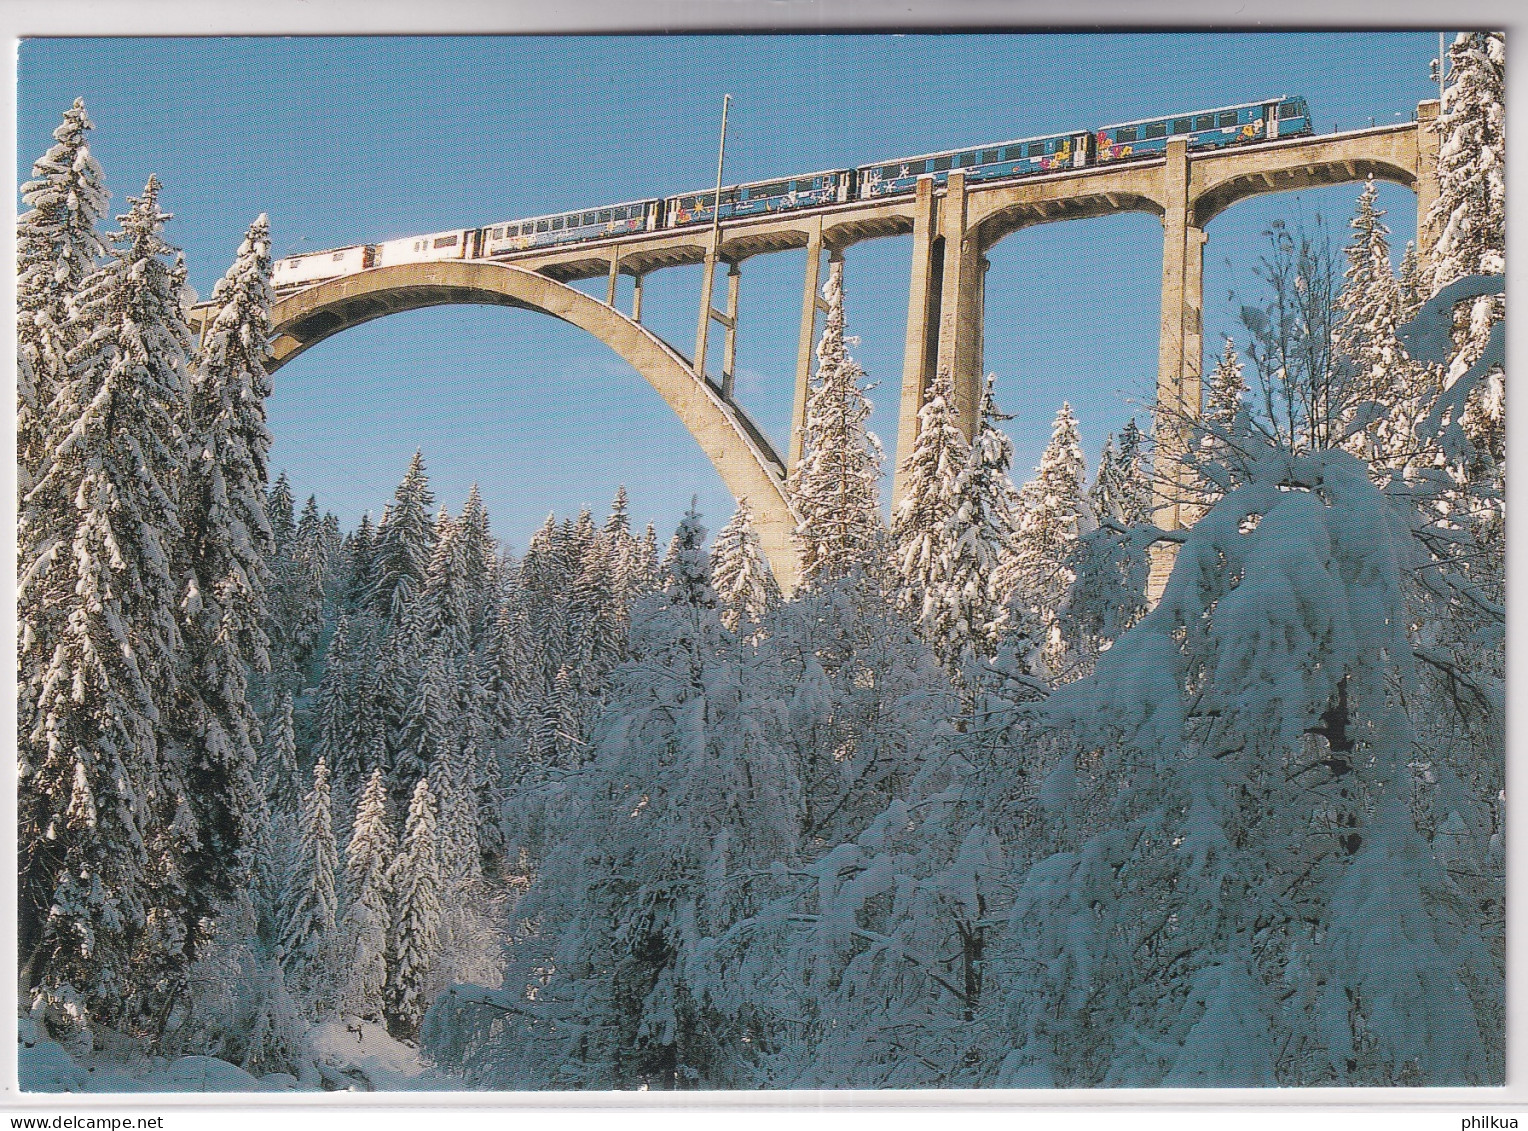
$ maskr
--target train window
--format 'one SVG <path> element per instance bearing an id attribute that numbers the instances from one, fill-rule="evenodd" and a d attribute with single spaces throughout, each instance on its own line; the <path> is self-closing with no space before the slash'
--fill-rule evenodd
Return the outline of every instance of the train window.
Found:
<path id="1" fill-rule="evenodd" d="M 957 161 L 958 166 L 962 168 L 971 167 L 977 164 L 979 155 L 976 153 L 966 153 L 958 156 Z"/>
<path id="2" fill-rule="evenodd" d="M 1194 120 L 1194 129 L 1197 131 L 1215 128 L 1215 115 L 1211 114 L 1202 114 L 1196 116 Z"/>
<path id="3" fill-rule="evenodd" d="M 536 231 L 538 234 L 550 231 L 551 223 L 548 219 L 541 219 L 536 224 Z"/>
<path id="4" fill-rule="evenodd" d="M 599 210 L 597 222 L 603 224 L 607 224 L 611 222 L 612 218 L 612 210 L 609 209 Z"/>
<path id="5" fill-rule="evenodd" d="M 934 159 L 932 163 L 932 171 L 938 171 L 948 170 L 951 166 L 951 157 L 940 157 Z"/>
<path id="6" fill-rule="evenodd" d="M 458 239 L 457 235 L 452 235 L 439 237 L 434 240 L 434 247 L 439 248 L 456 246 Z"/>
<path id="7" fill-rule="evenodd" d="M 1128 127 L 1122 127 L 1117 130 L 1115 140 L 1118 143 L 1127 143 L 1136 141 L 1138 137 L 1138 128 L 1133 126 Z"/>
<path id="8" fill-rule="evenodd" d="M 1303 109 L 1298 103 L 1287 103 L 1278 107 L 1278 116 L 1282 119 L 1298 118 L 1304 116 Z"/>
<path id="9" fill-rule="evenodd" d="M 1167 132 L 1167 122 L 1148 123 L 1144 128 L 1144 137 L 1149 139 L 1154 138 L 1160 138 L 1166 136 Z"/>
<path id="10" fill-rule="evenodd" d="M 1192 122 L 1189 117 L 1175 119 L 1172 124 L 1172 134 L 1184 134 L 1191 131 Z"/>
<path id="11" fill-rule="evenodd" d="M 564 225 L 563 217 L 556 217 L 551 220 L 551 231 L 559 231 L 563 229 Z"/>
<path id="12" fill-rule="evenodd" d="M 1218 125 L 1223 128 L 1237 125 L 1238 116 L 1237 112 L 1233 110 L 1220 113 L 1218 117 Z"/>

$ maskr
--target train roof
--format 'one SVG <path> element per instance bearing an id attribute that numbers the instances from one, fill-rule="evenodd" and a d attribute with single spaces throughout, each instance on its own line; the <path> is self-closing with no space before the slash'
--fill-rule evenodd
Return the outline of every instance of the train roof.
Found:
<path id="1" fill-rule="evenodd" d="M 891 159 L 883 159 L 866 162 L 856 166 L 857 170 L 898 163 L 970 152 L 977 150 L 1065 138 L 1087 134 L 1093 132 L 1085 129 L 1074 129 L 1041 134 L 1005 141 L 991 141 L 921 154 L 901 156 Z"/>
<path id="2" fill-rule="evenodd" d="M 324 249 L 316 249 L 309 251 L 295 252 L 273 258 L 273 264 L 287 261 L 291 261 L 319 255 L 330 255 L 334 253 L 360 249 L 370 245 L 361 242 L 361 244 L 347 245 Z"/>
<path id="3" fill-rule="evenodd" d="M 643 199 L 612 203 L 605 203 L 577 208 L 561 210 L 556 212 L 526 217 L 519 217 L 478 225 L 474 230 L 496 227 L 502 224 L 519 224 L 568 216 L 585 212 L 633 206 L 646 206 L 655 202 L 660 198 L 643 198 Z"/>
<path id="4" fill-rule="evenodd" d="M 1138 125 L 1188 116 L 1189 117 L 1209 113 L 1218 113 L 1223 111 L 1284 102 L 1295 96 L 1280 95 L 1214 108 L 1204 108 L 1167 114 L 1162 114 L 1101 126 L 1096 132 L 1125 126 Z"/>
<path id="5" fill-rule="evenodd" d="M 803 173 L 793 173 L 780 176 L 763 178 L 748 181 L 725 183 L 721 186 L 723 192 L 738 188 L 743 188 L 791 180 L 799 180 L 822 176 L 833 175 L 850 171 L 848 167 L 842 167 Z M 715 193 L 716 189 L 713 185 L 700 189 L 665 194 L 662 199 L 669 200 L 677 197 Z"/>

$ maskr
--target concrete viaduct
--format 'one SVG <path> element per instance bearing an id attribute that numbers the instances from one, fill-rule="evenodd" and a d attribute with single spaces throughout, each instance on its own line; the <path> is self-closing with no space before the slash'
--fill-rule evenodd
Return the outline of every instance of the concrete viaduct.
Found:
<path id="1" fill-rule="evenodd" d="M 1203 259 L 1207 223 L 1235 203 L 1257 195 L 1365 180 L 1369 175 L 1413 189 L 1418 197 L 1418 253 L 1428 255 L 1433 240 L 1424 219 L 1437 193 L 1437 101 L 1420 103 L 1416 122 L 1189 154 L 1184 139 L 1170 139 L 1166 155 L 999 183 L 969 184 L 954 170 L 942 188 L 925 176 L 913 194 L 724 222 L 714 243 L 705 225 L 514 254 L 492 261 L 451 261 L 380 267 L 282 296 L 273 309 L 273 370 L 310 346 L 348 328 L 397 311 L 454 303 L 497 304 L 547 313 L 593 334 L 631 364 L 670 405 L 701 446 L 734 496 L 749 498 L 765 553 L 786 593 L 798 582 L 799 569 L 783 478 L 798 459 L 819 308 L 823 250 L 835 261 L 861 240 L 911 235 L 913 246 L 896 455 L 911 451 L 924 391 L 938 369 L 951 372 L 964 427 L 972 425 L 983 379 L 983 321 L 986 254 L 1001 238 L 1033 225 L 1126 212 L 1149 212 L 1161 218 L 1164 238 L 1156 421 L 1158 526 L 1178 529 L 1186 517 L 1172 481 L 1188 424 L 1201 410 Z M 732 398 L 741 264 L 755 255 L 806 249 L 789 457 L 782 459 Z M 705 265 L 695 353 L 688 359 L 641 324 L 642 279 L 653 270 L 688 264 Z M 720 381 L 706 376 L 707 332 L 714 321 L 725 330 Z M 713 309 L 711 289 L 717 263 L 728 264 L 726 309 Z M 635 280 L 630 313 L 616 309 L 616 282 L 623 273 Z M 608 283 L 603 302 L 567 284 L 602 276 Z M 894 500 L 904 489 L 900 465 L 894 475 Z"/>

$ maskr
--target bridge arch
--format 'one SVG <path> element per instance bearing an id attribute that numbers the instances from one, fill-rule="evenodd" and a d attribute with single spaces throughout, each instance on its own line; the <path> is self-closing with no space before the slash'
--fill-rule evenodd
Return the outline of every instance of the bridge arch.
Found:
<path id="1" fill-rule="evenodd" d="M 1365 181 L 1369 177 L 1394 183 L 1425 196 L 1418 129 L 1397 130 L 1384 128 L 1336 138 L 1311 138 L 1289 147 L 1261 153 L 1230 151 L 1194 162 L 1189 188 L 1192 224 L 1201 229 L 1237 202 L 1256 195 Z"/>
<path id="2" fill-rule="evenodd" d="M 314 345 L 355 326 L 392 314 L 426 307 L 455 304 L 498 305 L 547 314 L 591 334 L 629 363 L 663 398 L 700 445 L 735 498 L 748 498 L 763 550 L 783 591 L 789 593 L 799 581 L 799 558 L 792 534 L 795 523 L 784 493 L 783 464 L 762 433 L 736 404 L 730 403 L 679 354 L 652 331 L 582 291 L 523 268 L 500 263 L 452 261 L 383 267 L 325 282 L 280 299 L 272 308 L 272 357 L 267 368 L 273 371 Z"/>

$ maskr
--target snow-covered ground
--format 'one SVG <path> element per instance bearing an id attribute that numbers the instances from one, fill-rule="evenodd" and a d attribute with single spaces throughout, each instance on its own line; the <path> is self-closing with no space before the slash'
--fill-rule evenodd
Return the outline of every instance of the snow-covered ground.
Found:
<path id="1" fill-rule="evenodd" d="M 21 1088 L 27 1092 L 116 1093 L 450 1090 L 462 1088 L 460 1080 L 434 1072 L 421 1058 L 417 1049 L 390 1038 L 384 1027 L 370 1022 L 330 1021 L 313 1026 L 306 1037 L 307 1064 L 301 1080 L 287 1073 L 274 1073 L 258 1078 L 231 1063 L 208 1056 L 187 1056 L 172 1060 L 97 1049 L 68 1051 L 29 1017 L 19 1020 L 19 1072 Z"/>

